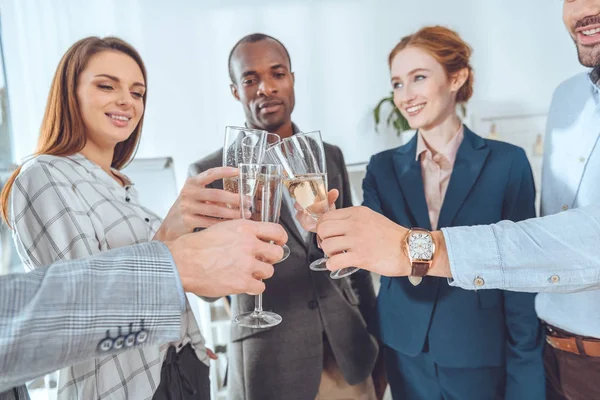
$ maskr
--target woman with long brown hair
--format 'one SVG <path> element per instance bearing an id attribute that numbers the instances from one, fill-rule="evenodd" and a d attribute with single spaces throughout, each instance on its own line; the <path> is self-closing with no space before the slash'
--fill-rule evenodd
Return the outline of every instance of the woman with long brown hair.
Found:
<path id="1" fill-rule="evenodd" d="M 458 106 L 467 102 L 473 94 L 473 70 L 470 64 L 471 49 L 456 32 L 441 26 L 424 27 L 401 40 L 389 54 L 389 64 L 395 104 L 417 134 L 405 145 L 371 157 L 363 183 L 364 205 L 382 214 L 396 223 L 413 229 L 407 238 L 406 249 L 413 262 L 413 277 L 382 277 L 376 311 L 370 325 L 382 345 L 393 398 L 412 400 L 457 399 L 544 399 L 544 374 L 541 354 L 543 338 L 534 307 L 534 295 L 493 290 L 469 291 L 450 286 L 446 279 L 425 276 L 427 263 L 434 251 L 428 231 L 452 226 L 488 224 L 506 219 L 516 221 L 535 216 L 535 191 L 531 169 L 523 149 L 506 143 L 481 138 L 464 125 L 457 113 Z"/>
<path id="2" fill-rule="evenodd" d="M 62 57 L 52 83 L 37 149 L 33 157 L 22 165 L 12 176 L 2 192 L 2 213 L 5 220 L 13 229 L 17 249 L 27 269 L 34 269 L 60 260 L 82 258 L 110 249 L 157 239 L 167 240 L 192 231 L 193 227 L 205 227 L 217 222 L 220 218 L 237 219 L 239 213 L 224 206 L 240 201 L 235 194 L 203 188 L 209 181 L 236 174 L 237 170 L 222 168 L 186 182 L 183 191 L 164 221 L 140 204 L 132 182 L 120 171 L 133 157 L 140 139 L 147 94 L 147 79 L 145 66 L 139 54 L 131 45 L 115 37 L 89 37 L 76 42 Z M 155 396 L 161 382 L 161 368 L 169 345 L 124 351 L 134 343 L 143 343 L 147 337 L 144 321 L 122 321 L 122 325 L 107 333 L 106 338 L 97 345 L 99 358 L 60 370 L 58 392 L 59 399 L 147 399 Z M 208 358 L 213 355 L 206 349 L 195 319 L 186 300 L 182 298 L 182 334 L 176 350 L 186 349 L 197 358 L 199 368 L 185 378 L 198 399 L 207 394 Z M 123 353 L 102 357 L 103 350 L 123 349 Z M 194 385 L 201 375 L 205 379 L 199 386 Z"/>

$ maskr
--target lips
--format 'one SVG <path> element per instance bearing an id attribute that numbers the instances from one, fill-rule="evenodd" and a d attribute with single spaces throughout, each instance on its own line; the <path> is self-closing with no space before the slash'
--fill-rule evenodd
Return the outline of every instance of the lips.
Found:
<path id="1" fill-rule="evenodd" d="M 588 45 L 595 44 L 600 42 L 600 24 L 596 23 L 589 23 L 584 26 L 581 26 L 575 30 L 575 35 L 576 33 L 578 43 L 584 45 Z"/>
<path id="2" fill-rule="evenodd" d="M 283 104 L 283 102 L 281 101 L 268 101 L 263 103 L 259 104 L 259 111 L 263 112 L 264 113 L 271 113 L 275 112 L 279 110 Z"/>
<path id="3" fill-rule="evenodd" d="M 127 126 L 129 122 L 132 118 L 131 116 L 124 113 L 105 113 L 106 116 L 110 119 L 113 124 L 114 125 L 121 128 Z"/>
<path id="4" fill-rule="evenodd" d="M 426 103 L 419 103 L 421 104 L 413 105 L 406 107 L 405 108 L 406 113 L 411 117 L 415 116 L 420 113 L 420 111 L 424 108 Z"/>

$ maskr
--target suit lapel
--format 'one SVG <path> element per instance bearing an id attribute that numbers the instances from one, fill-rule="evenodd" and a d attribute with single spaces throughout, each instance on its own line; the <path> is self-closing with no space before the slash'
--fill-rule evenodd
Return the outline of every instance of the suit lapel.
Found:
<path id="1" fill-rule="evenodd" d="M 450 226 L 459 210 L 466 199 L 472 188 L 478 178 L 490 152 L 482 138 L 476 135 L 465 126 L 464 129 L 464 138 L 457 153 L 454 166 L 439 216 L 438 228 Z"/>
<path id="2" fill-rule="evenodd" d="M 431 225 L 425 196 L 420 163 L 416 159 L 417 134 L 415 134 L 412 140 L 405 146 L 403 146 L 394 154 L 393 159 L 394 168 L 399 185 L 408 207 L 416 222 L 417 226 L 426 229 L 431 229 Z"/>

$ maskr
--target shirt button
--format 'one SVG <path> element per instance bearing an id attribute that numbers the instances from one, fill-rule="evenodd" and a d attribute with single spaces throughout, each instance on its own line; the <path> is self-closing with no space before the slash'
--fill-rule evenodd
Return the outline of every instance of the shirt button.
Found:
<path id="1" fill-rule="evenodd" d="M 569 206 L 568 208 L 568 204 L 567 206 L 566 204 L 562 206 L 561 209 L 563 211 L 564 211 L 568 210 Z"/>
<path id="2" fill-rule="evenodd" d="M 106 352 L 107 351 L 111 350 L 113 347 L 113 340 L 109 338 L 105 338 L 100 342 L 98 347 L 100 351 Z"/>
<path id="3" fill-rule="evenodd" d="M 150 222 L 150 219 L 146 217 L 144 220 L 146 221 L 144 222 Z"/>
<path id="4" fill-rule="evenodd" d="M 586 160 L 586 158 L 582 156 L 580 158 L 579 156 L 579 161 L 580 163 L 584 163 Z"/>
<path id="5" fill-rule="evenodd" d="M 114 348 L 118 350 L 122 348 L 124 348 L 123 347 L 125 343 L 125 337 L 123 336 L 119 336 L 114 342 Z"/>
<path id="6" fill-rule="evenodd" d="M 148 334 L 146 330 L 142 330 L 138 332 L 136 336 L 136 340 L 137 344 L 141 344 L 143 343 L 147 340 L 148 336 Z"/>
<path id="7" fill-rule="evenodd" d="M 308 304 L 308 308 L 312 310 L 316 309 L 318 306 L 318 302 L 315 300 L 310 300 Z"/>
<path id="8" fill-rule="evenodd" d="M 552 275 L 549 279 L 550 282 L 553 283 L 558 283 L 560 281 L 560 277 L 556 275 Z"/>
<path id="9" fill-rule="evenodd" d="M 473 282 L 476 287 L 482 287 L 485 283 L 485 281 L 480 277 L 476 277 L 478 278 L 475 278 L 474 282 Z"/>
<path id="10" fill-rule="evenodd" d="M 127 336 L 125 340 L 125 347 L 131 347 L 135 344 L 136 340 L 136 335 L 133 333 L 132 333 L 128 335 Z"/>

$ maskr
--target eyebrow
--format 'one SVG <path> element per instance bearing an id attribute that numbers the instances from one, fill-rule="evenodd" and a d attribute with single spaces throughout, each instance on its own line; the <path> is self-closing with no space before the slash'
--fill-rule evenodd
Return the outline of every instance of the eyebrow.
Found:
<path id="1" fill-rule="evenodd" d="M 120 80 L 119 78 L 111 75 L 105 74 L 97 74 L 99 75 L 95 75 L 95 77 L 102 77 L 110 79 L 118 83 Z M 142 83 L 138 82 L 134 82 L 131 86 L 140 86 L 144 88 L 145 88 L 145 85 Z"/>
<path id="2" fill-rule="evenodd" d="M 258 74 L 257 71 L 253 70 L 249 70 L 242 73 L 242 78 L 246 77 L 250 75 L 256 75 Z M 288 69 L 286 65 L 282 64 L 275 64 L 270 67 L 270 70 L 274 70 L 282 68 L 287 69 Z"/>
<path id="3" fill-rule="evenodd" d="M 409 72 L 409 75 L 411 75 L 417 72 L 426 71 L 424 72 L 429 72 L 429 70 L 425 68 L 416 68 Z"/>
<path id="4" fill-rule="evenodd" d="M 417 68 L 412 70 L 406 75 L 412 75 L 418 72 L 429 72 L 431 71 L 425 68 Z M 400 80 L 402 79 L 396 76 L 392 76 L 391 79 L 392 83 L 395 80 Z"/>

